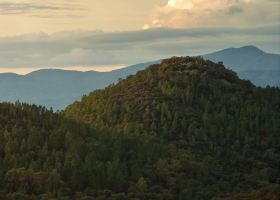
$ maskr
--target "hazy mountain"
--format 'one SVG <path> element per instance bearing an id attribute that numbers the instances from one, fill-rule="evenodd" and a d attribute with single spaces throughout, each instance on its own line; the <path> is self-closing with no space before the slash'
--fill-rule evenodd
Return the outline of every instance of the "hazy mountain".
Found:
<path id="1" fill-rule="evenodd" d="M 35 104 L 42 105 L 56 109 L 62 109 L 74 101 L 80 99 L 81 96 L 94 90 L 104 88 L 112 83 L 117 82 L 119 78 L 125 78 L 129 75 L 134 74 L 138 71 L 144 69 L 152 64 L 158 63 L 161 61 L 155 61 L 134 65 L 123 69 L 115 70 L 111 72 L 103 72 L 90 71 L 86 72 L 61 70 L 51 69 L 39 70 L 23 76 L 11 73 L 0 74 L 0 101 L 9 101 L 14 102 L 17 100 L 24 102 Z M 226 67 L 230 68 L 238 72 L 238 74 L 241 78 L 251 80 L 255 85 L 264 87 L 267 85 L 276 86 L 280 86 L 280 63 L 280 55 L 266 53 L 255 47 L 250 46 L 239 48 L 231 48 L 203 56 L 205 58 L 216 62 L 223 61 Z"/>
<path id="2" fill-rule="evenodd" d="M 241 78 L 251 80 L 255 85 L 264 87 L 268 85 L 273 86 L 280 86 L 280 54 L 273 54 L 267 53 L 253 46 L 245 46 L 240 48 L 231 48 L 223 50 L 209 54 L 204 55 L 203 57 L 210 60 L 214 62 L 224 62 L 225 66 L 236 71 Z"/>

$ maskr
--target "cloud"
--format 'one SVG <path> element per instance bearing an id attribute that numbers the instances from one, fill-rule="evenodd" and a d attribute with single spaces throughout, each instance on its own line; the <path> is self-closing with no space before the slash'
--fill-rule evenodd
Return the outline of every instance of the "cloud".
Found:
<path id="1" fill-rule="evenodd" d="M 228 14 L 232 15 L 236 14 L 241 13 L 244 11 L 242 7 L 236 6 L 231 6 L 227 11 Z"/>
<path id="2" fill-rule="evenodd" d="M 280 1 L 266 0 L 193 0 L 169 0 L 166 5 L 155 9 L 152 16 L 151 22 L 142 27 L 148 28 L 155 27 L 162 27 L 185 28 L 190 27 L 217 26 L 230 25 L 238 27 L 243 27 L 271 23 L 279 23 L 280 14 L 279 11 Z M 260 18 L 260 12 L 264 17 L 265 18 Z"/>
<path id="3" fill-rule="evenodd" d="M 90 64 L 96 62 L 96 54 L 93 50 L 89 49 L 77 48 L 73 47 L 75 48 L 69 50 L 69 52 L 59 54 L 55 56 L 49 60 L 50 63 L 54 63 L 55 65 L 66 66 L 77 66 L 81 65 L 85 66 L 92 65 Z"/>
<path id="4" fill-rule="evenodd" d="M 183 10 L 192 10 L 197 11 L 197 10 L 209 12 L 217 10 L 222 10 L 231 6 L 237 4 L 249 3 L 251 1 L 247 0 L 239 0 L 235 1 L 231 0 L 211 0 L 213 1 L 205 0 L 169 0 L 166 7 L 171 8 Z"/>
<path id="5" fill-rule="evenodd" d="M 81 9 L 82 9 L 80 6 L 72 4 L 67 3 L 54 3 L 45 1 L 29 2 L 22 0 L 24 1 L 19 2 L 15 1 L 5 2 L 0 2 L 0 15 L 12 15 L 27 14 L 35 12 L 48 12 L 71 11 Z"/>
<path id="6" fill-rule="evenodd" d="M 157 28 L 145 30 L 117 32 L 89 31 L 66 31 L 53 34 L 40 33 L 28 34 L 10 37 L 0 37 L 0 67 L 56 67 L 79 66 L 111 65 L 122 64 L 133 64 L 141 62 L 150 61 L 177 55 L 197 55 L 229 47 L 236 47 L 246 45 L 255 45 L 265 50 L 272 52 L 280 52 L 279 43 L 279 37 L 280 31 L 279 26 L 271 25 L 266 26 L 243 28 L 224 27 L 176 29 L 168 28 Z"/>

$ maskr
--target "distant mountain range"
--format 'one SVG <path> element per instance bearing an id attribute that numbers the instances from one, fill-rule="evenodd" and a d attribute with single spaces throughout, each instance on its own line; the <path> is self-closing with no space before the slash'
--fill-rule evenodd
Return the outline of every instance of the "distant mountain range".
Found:
<path id="1" fill-rule="evenodd" d="M 16 100 L 33 104 L 43 105 L 49 108 L 58 109 L 63 109 L 68 105 L 73 102 L 80 99 L 82 95 L 88 94 L 88 93 L 97 89 L 101 89 L 113 83 L 117 82 L 119 78 L 124 78 L 146 68 L 152 64 L 160 63 L 162 61 L 155 61 L 129 66 L 129 67 L 109 72 L 105 72 L 87 71 L 89 72 L 72 71 L 53 69 L 47 69 L 35 71 L 26 75 L 19 75 L 11 73 L 6 73 L 0 74 L 0 101 L 4 101 L 15 102 Z M 280 55 L 266 53 L 259 49 L 253 46 L 246 46 L 239 48 L 231 48 L 209 54 L 203 55 L 203 57 L 212 61 L 217 62 L 222 61 L 226 67 L 232 69 L 237 72 L 240 77 L 244 79 L 248 79 L 256 85 L 265 87 L 267 85 L 276 86 L 280 86 Z"/>

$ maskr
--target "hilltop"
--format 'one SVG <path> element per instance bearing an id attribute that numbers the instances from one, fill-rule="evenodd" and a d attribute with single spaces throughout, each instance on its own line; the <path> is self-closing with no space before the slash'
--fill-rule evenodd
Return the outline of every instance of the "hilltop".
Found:
<path id="1" fill-rule="evenodd" d="M 265 117 L 261 111 L 263 109 L 273 111 L 274 108 L 278 109 L 279 90 L 275 88 L 265 90 L 256 87 L 248 81 L 239 79 L 236 73 L 225 68 L 221 63 L 217 64 L 210 61 L 206 61 L 199 57 L 174 57 L 174 58 L 163 60 L 161 64 L 155 64 L 133 76 L 131 76 L 115 85 L 107 87 L 105 90 L 99 90 L 83 97 L 81 101 L 68 106 L 65 112 L 67 116 L 78 121 L 82 121 L 95 126 L 104 126 L 125 131 L 143 132 L 162 136 L 168 139 L 185 138 L 189 141 L 192 132 L 201 132 L 205 133 L 211 131 L 203 126 L 214 124 L 220 130 L 213 130 L 213 132 L 225 132 L 229 128 L 233 135 L 238 134 L 244 135 L 247 131 L 246 126 L 250 126 L 253 131 L 261 131 L 255 129 L 256 127 L 248 124 L 243 126 L 244 121 L 256 123 L 256 119 L 269 124 L 275 128 L 277 122 L 269 120 L 267 116 Z M 266 99 L 270 94 L 273 95 L 273 100 Z"/>

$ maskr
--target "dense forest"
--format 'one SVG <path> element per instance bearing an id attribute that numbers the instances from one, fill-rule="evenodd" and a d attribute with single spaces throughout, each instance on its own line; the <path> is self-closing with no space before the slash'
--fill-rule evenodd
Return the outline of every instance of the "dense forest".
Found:
<path id="1" fill-rule="evenodd" d="M 12 200 L 17 199 L 81 199 L 85 200 L 94 199 L 120 200 L 124 199 L 209 200 L 237 200 L 241 199 L 278 200 L 280 195 L 280 90 L 276 88 L 257 88 L 248 81 L 240 80 L 234 72 L 225 68 L 222 63 L 216 64 L 198 57 L 174 57 L 151 66 L 147 69 L 106 88 L 92 93 L 71 105 L 64 112 L 57 112 L 33 105 L 0 103 L 0 199 Z"/>

